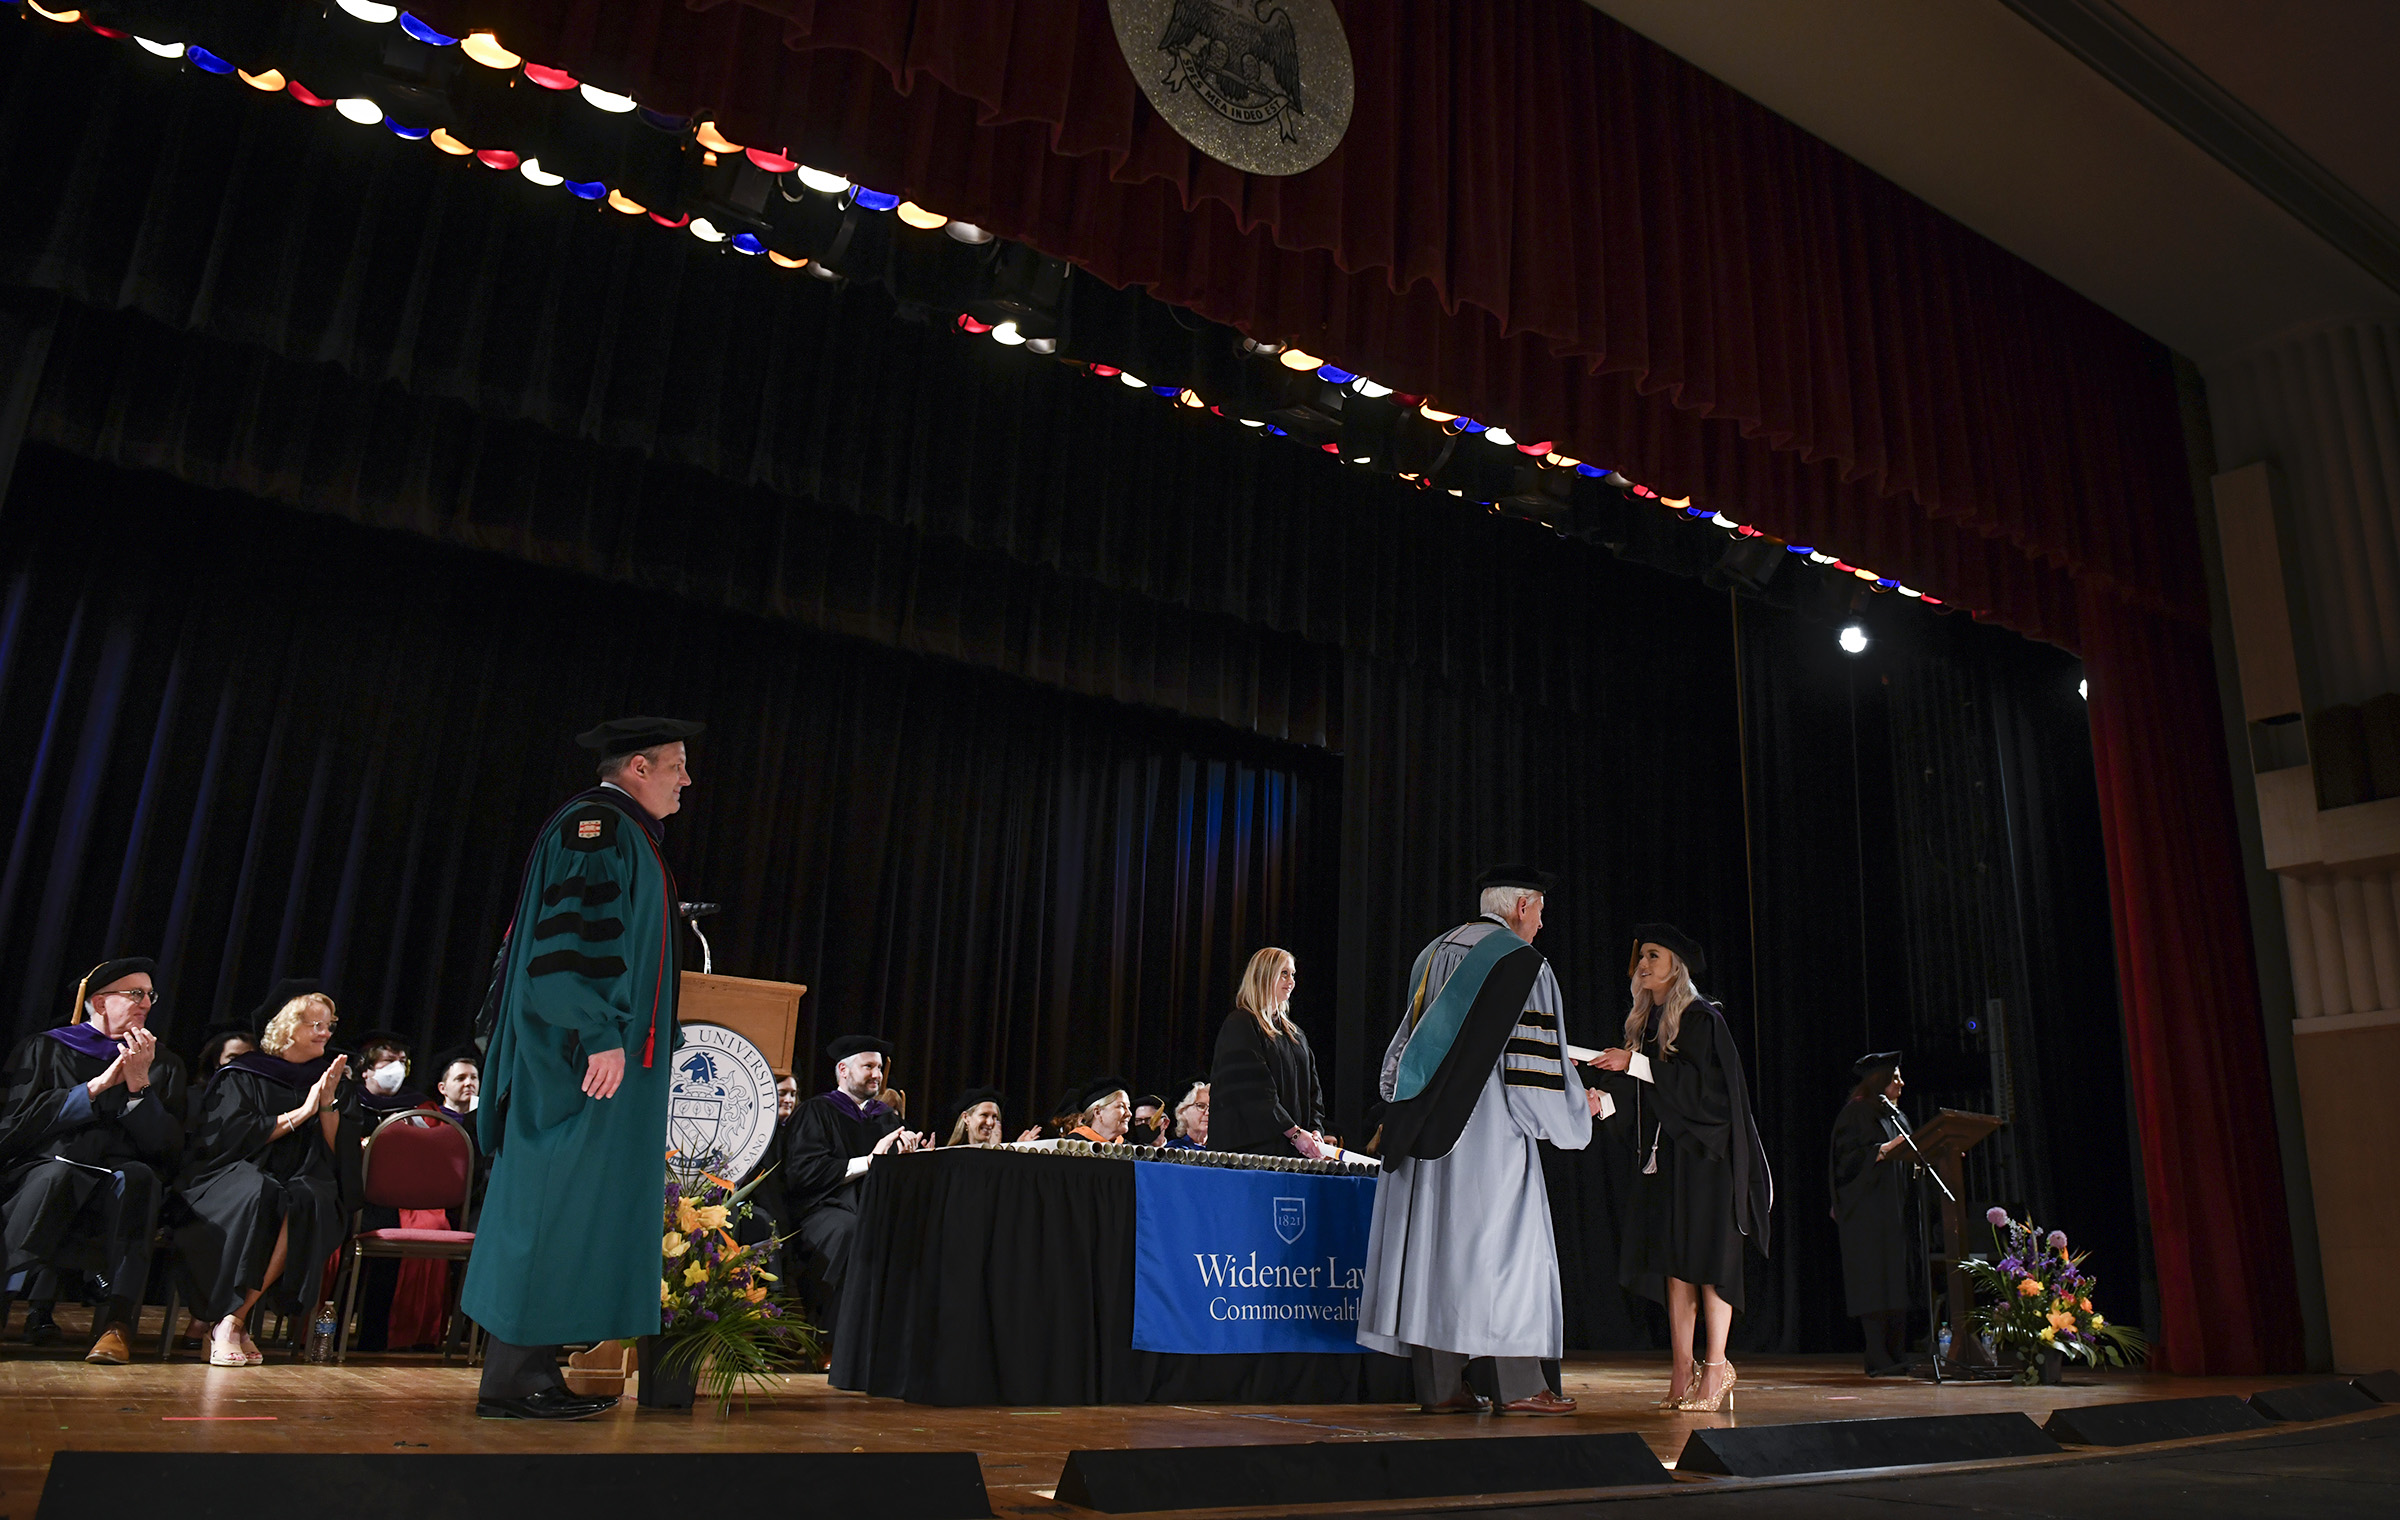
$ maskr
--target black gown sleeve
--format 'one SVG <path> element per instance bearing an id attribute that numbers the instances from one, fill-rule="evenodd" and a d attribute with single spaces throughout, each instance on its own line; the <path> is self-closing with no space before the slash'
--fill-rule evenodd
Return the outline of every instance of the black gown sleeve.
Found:
<path id="1" fill-rule="evenodd" d="M 59 1126 L 76 1080 L 68 1069 L 69 1051 L 45 1034 L 37 1034 L 20 1043 L 10 1054 L 5 1075 L 5 1095 L 0 1097 L 0 1166 L 7 1166 L 36 1155 Z"/>
<path id="2" fill-rule="evenodd" d="M 1712 1160 L 1726 1160 L 1731 1154 L 1733 1114 L 1724 1065 L 1714 1047 L 1718 1021 L 1697 1001 L 1685 1010 L 1672 1056 L 1651 1050 L 1651 1104 L 1669 1134 L 1696 1146 Z"/>
<path id="3" fill-rule="evenodd" d="M 1222 1023 L 1211 1064 L 1212 1149 L 1241 1150 L 1280 1136 L 1298 1124 L 1278 1094 L 1264 1034 L 1251 1014 L 1237 1010 Z M 1221 1144 L 1217 1138 L 1221 1129 L 1224 1133 Z"/>
<path id="4" fill-rule="evenodd" d="M 1829 1182 L 1836 1219 L 1848 1217 L 1873 1190 L 1878 1162 L 1875 1154 L 1885 1138 L 1871 1101 L 1848 1102 L 1837 1116 L 1832 1132 L 1829 1161 Z"/>
<path id="5" fill-rule="evenodd" d="M 851 1157 L 840 1132 L 840 1122 L 828 1104 L 812 1099 L 799 1104 L 782 1142 L 783 1191 L 795 1218 L 815 1206 L 844 1182 Z"/>
<path id="6" fill-rule="evenodd" d="M 1319 1065 L 1303 1032 L 1297 1036 L 1300 1053 L 1305 1065 L 1305 1087 L 1308 1099 L 1309 1113 L 1303 1126 L 1313 1132 L 1321 1132 L 1325 1127 L 1327 1111 L 1323 1096 Z"/>
<path id="7" fill-rule="evenodd" d="M 118 1109 L 122 1129 L 139 1158 L 164 1174 L 171 1173 L 181 1158 L 185 1144 L 186 1079 L 180 1059 L 162 1048 L 158 1052 L 150 1069 L 150 1082 L 138 1104 L 122 1087 L 110 1090 L 109 1099 L 125 1094 Z"/>

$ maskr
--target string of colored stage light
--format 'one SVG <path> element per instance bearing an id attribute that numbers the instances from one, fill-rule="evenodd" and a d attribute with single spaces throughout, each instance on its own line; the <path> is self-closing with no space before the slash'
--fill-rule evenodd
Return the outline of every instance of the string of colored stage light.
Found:
<path id="1" fill-rule="evenodd" d="M 103 23 L 108 6 L 51 10 L 35 0 L 0 0 L 52 22 L 131 42 L 150 55 L 238 81 L 263 93 L 282 93 L 307 109 L 327 109 L 361 126 L 382 125 L 402 140 L 427 142 L 438 151 L 555 189 L 747 256 L 763 256 L 778 267 L 841 279 L 823 260 L 784 253 L 748 227 L 727 232 L 711 217 L 679 209 L 672 218 L 598 179 L 579 180 L 545 169 L 537 158 L 503 147 L 476 148 L 448 125 L 408 123 L 366 94 L 324 97 L 275 67 L 249 71 L 200 43 L 155 40 Z M 395 27 L 426 48 L 453 49 L 482 68 L 521 76 L 563 100 L 570 95 L 608 116 L 638 113 L 645 124 L 663 132 L 686 133 L 712 166 L 721 156 L 742 158 L 762 173 L 871 212 L 890 213 L 913 230 L 942 231 L 962 244 L 981 245 L 995 241 L 992 232 L 799 161 L 781 152 L 732 142 L 708 119 L 693 120 L 647 110 L 629 95 L 612 92 L 509 50 L 491 30 L 451 37 L 383 0 L 335 0 L 339 12 L 360 24 Z M 1670 498 L 1611 469 L 1563 454 L 1551 439 L 1520 443 L 1507 428 L 1441 409 L 1429 397 L 1404 394 L 1330 360 L 1284 344 L 1245 339 L 1243 349 L 1371 400 L 1395 400 L 1453 437 L 1473 435 L 1549 469 L 1607 482 L 1691 519 L 1704 520 L 1738 538 L 1758 538 L 1883 591 L 1941 607 L 1942 600 L 1807 545 L 1784 542 L 1685 497 Z M 1291 432 L 1267 420 L 1231 414 L 1188 387 L 1151 385 L 1113 365 L 1072 361 L 1099 378 L 1112 378 L 1180 406 L 1207 411 L 1278 438 Z M 1045 356 L 1056 354 L 1056 339 L 1028 336 L 1013 319 L 990 323 L 963 312 L 954 321 L 958 331 Z M 1365 465 L 1373 456 L 1346 455 L 1340 443 L 1326 440 L 1316 447 L 1346 464 Z M 1396 476 L 1422 489 L 1433 484 L 1423 473 L 1402 471 Z M 1476 498 L 1476 504 L 1499 513 L 1497 501 Z M 1444 487 L 1451 496 L 1468 499 L 1463 487 Z"/>

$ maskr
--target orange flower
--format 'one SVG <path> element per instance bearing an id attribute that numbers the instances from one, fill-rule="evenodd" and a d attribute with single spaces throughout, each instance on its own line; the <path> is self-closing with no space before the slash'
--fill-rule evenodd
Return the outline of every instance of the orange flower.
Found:
<path id="1" fill-rule="evenodd" d="M 2031 1298 L 2040 1296 L 2043 1291 L 2043 1285 L 2037 1280 L 2029 1277 L 2019 1282 L 2017 1290 L 2021 1296 Z"/>
<path id="2" fill-rule="evenodd" d="M 2056 1331 L 2065 1332 L 2074 1329 L 2075 1322 L 2072 1314 L 2061 1311 L 2053 1311 L 2046 1316 L 2048 1324 Z"/>
<path id="3" fill-rule="evenodd" d="M 2089 1298 L 2085 1297 L 2078 1301 L 2078 1307 L 2087 1314 L 2092 1312 L 2093 1306 Z"/>

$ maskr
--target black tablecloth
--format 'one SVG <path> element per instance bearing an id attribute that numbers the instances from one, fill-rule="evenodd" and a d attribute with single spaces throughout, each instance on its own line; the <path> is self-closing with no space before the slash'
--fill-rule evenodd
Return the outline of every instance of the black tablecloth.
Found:
<path id="1" fill-rule="evenodd" d="M 878 1158 L 862 1185 L 861 1216 L 834 1336 L 833 1386 L 939 1405 L 1069 1405 L 1146 1402 L 1361 1403 L 1413 1401 L 1409 1368 L 1404 1359 L 1375 1354 L 1176 1355 L 1133 1350 L 1135 1166 L 1150 1163 L 959 1148 Z"/>

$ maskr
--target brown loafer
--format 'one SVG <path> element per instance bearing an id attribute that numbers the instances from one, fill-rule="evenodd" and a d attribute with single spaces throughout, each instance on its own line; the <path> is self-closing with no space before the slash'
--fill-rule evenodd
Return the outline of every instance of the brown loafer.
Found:
<path id="1" fill-rule="evenodd" d="M 103 1332 L 87 1353 L 85 1361 L 96 1364 L 125 1365 L 130 1364 L 131 1354 L 126 1340 L 120 1328 L 112 1326 Z"/>
<path id="2" fill-rule="evenodd" d="M 1535 1395 L 1507 1403 L 1502 1407 L 1506 1413 L 1553 1416 L 1573 1414 L 1576 1409 L 1575 1401 L 1544 1389 Z"/>
<path id="3" fill-rule="evenodd" d="M 1452 1395 L 1441 1403 L 1420 1405 L 1420 1412 L 1431 1415 L 1456 1414 L 1480 1414 L 1488 1408 L 1486 1401 L 1472 1391 L 1466 1384 L 1462 1383 Z"/>

